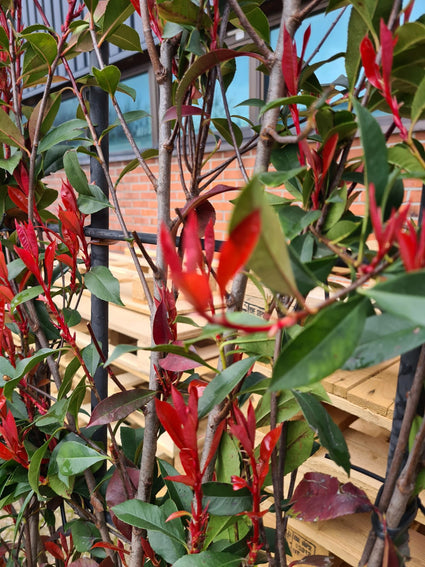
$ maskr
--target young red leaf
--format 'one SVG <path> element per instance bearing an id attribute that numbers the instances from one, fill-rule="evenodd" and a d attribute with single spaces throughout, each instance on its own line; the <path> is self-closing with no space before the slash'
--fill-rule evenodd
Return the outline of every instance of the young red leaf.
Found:
<path id="1" fill-rule="evenodd" d="M 338 141 L 338 134 L 334 134 L 328 139 L 324 145 L 322 152 L 322 175 L 324 178 L 331 164 L 332 160 L 334 156 Z"/>
<path id="2" fill-rule="evenodd" d="M 379 67 L 376 62 L 376 52 L 374 47 L 370 39 L 366 35 L 363 39 L 360 45 L 360 51 L 362 62 L 365 72 L 367 78 L 372 85 L 378 89 L 382 89 L 382 80 L 381 73 Z"/>
<path id="3" fill-rule="evenodd" d="M 45 251 L 45 265 L 47 280 L 47 285 L 50 286 L 52 281 L 53 268 L 54 264 L 55 257 L 56 251 L 56 242 L 51 242 L 47 247 Z"/>
<path id="4" fill-rule="evenodd" d="M 141 15 L 140 4 L 139 0 L 130 0 L 134 8 L 139 15 L 139 16 Z"/>
<path id="5" fill-rule="evenodd" d="M 260 461 L 258 466 L 257 471 L 259 478 L 259 483 L 261 487 L 268 473 L 271 455 L 279 439 L 281 434 L 282 424 L 279 424 L 278 426 L 266 434 L 261 443 L 260 448 Z"/>
<path id="6" fill-rule="evenodd" d="M 181 265 L 181 261 L 176 251 L 174 243 L 167 227 L 163 224 L 160 230 L 160 243 L 163 253 L 166 262 L 170 269 L 172 277 L 177 279 L 178 281 L 181 275 L 182 269 Z"/>
<path id="7" fill-rule="evenodd" d="M 381 57 L 382 65 L 382 73 L 383 77 L 384 89 L 387 93 L 391 93 L 391 74 L 393 62 L 393 52 L 396 41 L 394 42 L 392 32 L 388 28 L 383 20 L 381 18 L 380 27 Z"/>
<path id="8" fill-rule="evenodd" d="M 179 285 L 175 282 L 176 284 L 181 290 L 188 300 L 198 312 L 203 313 L 209 309 L 212 304 L 212 298 L 208 275 L 204 273 L 183 273 L 178 281 Z"/>
<path id="9" fill-rule="evenodd" d="M 206 261 L 209 271 L 211 271 L 212 263 L 214 257 L 215 247 L 214 222 L 212 218 L 210 218 L 205 229 L 204 241 L 204 245 Z"/>
<path id="10" fill-rule="evenodd" d="M 8 186 L 8 193 L 9 197 L 16 206 L 27 214 L 28 212 L 28 199 L 20 189 L 16 187 Z"/>
<path id="11" fill-rule="evenodd" d="M 219 263 L 216 276 L 221 293 L 224 296 L 226 292 L 226 286 L 230 280 L 245 264 L 251 255 L 259 239 L 261 228 L 261 215 L 259 210 L 257 209 L 244 218 L 231 232 L 228 239 L 223 245 L 221 249 Z"/>
<path id="12" fill-rule="evenodd" d="M 200 240 L 199 225 L 195 211 L 191 211 L 188 216 L 188 218 L 183 230 L 182 236 L 183 242 L 184 258 L 185 260 L 184 267 L 187 272 L 196 272 L 197 269 L 202 270 L 203 266 L 203 258 Z"/>
<path id="13" fill-rule="evenodd" d="M 174 338 L 173 334 L 170 328 L 168 317 L 168 311 L 163 297 L 158 304 L 154 315 L 152 329 L 153 327 L 153 340 L 156 345 L 163 344 L 168 344 L 169 342 L 173 342 Z"/>
<path id="14" fill-rule="evenodd" d="M 368 512 L 372 510 L 373 506 L 364 491 L 358 488 L 351 483 L 341 485 L 337 478 L 321 473 L 312 473 L 306 473 L 297 487 L 291 500 L 291 514 L 299 519 L 306 521 L 312 521 L 334 519 L 345 515 L 362 512 Z"/>
<path id="15" fill-rule="evenodd" d="M 164 428 L 168 433 L 177 447 L 181 449 L 185 446 L 185 442 L 183 434 L 183 428 L 180 417 L 177 412 L 169 403 L 156 399 L 155 402 L 158 418 Z"/>
<path id="16" fill-rule="evenodd" d="M 283 31 L 284 35 L 284 47 L 282 59 L 282 71 L 287 90 L 288 96 L 295 96 L 298 91 L 298 62 L 295 43 L 285 26 Z"/>

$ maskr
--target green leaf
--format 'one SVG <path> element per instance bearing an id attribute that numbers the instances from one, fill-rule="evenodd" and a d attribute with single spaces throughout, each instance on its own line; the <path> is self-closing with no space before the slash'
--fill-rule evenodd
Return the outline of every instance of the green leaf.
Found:
<path id="1" fill-rule="evenodd" d="M 346 370 L 355 370 L 375 365 L 398 356 L 425 343 L 425 326 L 419 326 L 404 317 L 388 313 L 384 313 L 379 315 L 374 315 L 366 319 L 365 327 L 358 343 L 354 351 L 350 357 L 345 363 L 342 368 Z"/>
<path id="2" fill-rule="evenodd" d="M 20 151 L 17 151 L 13 154 L 12 154 L 10 158 L 6 159 L 0 159 L 0 169 L 4 169 L 5 170 L 10 174 L 12 175 L 17 166 L 21 160 L 22 159 L 22 155 Z"/>
<path id="3" fill-rule="evenodd" d="M 136 499 L 132 499 L 124 502 L 113 507 L 112 510 L 117 517 L 124 522 L 142 529 L 157 531 L 169 537 L 180 544 L 185 545 L 184 540 L 173 533 L 171 529 L 171 524 L 166 523 L 167 517 L 159 506 Z"/>
<path id="4" fill-rule="evenodd" d="M 373 288 L 359 290 L 359 292 L 376 301 L 379 307 L 385 311 L 394 315 L 407 319 L 415 325 L 423 326 L 425 319 L 425 270 L 413 271 L 377 284 Z"/>
<path id="5" fill-rule="evenodd" d="M 302 464 L 311 456 L 314 440 L 314 434 L 310 427 L 305 422 L 298 420 L 300 421 L 289 421 L 286 425 L 287 429 L 286 438 L 286 447 L 284 473 L 285 475 L 296 469 Z"/>
<path id="6" fill-rule="evenodd" d="M 97 540 L 101 540 L 101 536 L 99 531 L 95 525 L 90 522 L 81 520 L 71 521 L 71 529 L 73 544 L 77 552 L 82 553 L 91 551 L 93 545 Z"/>
<path id="7" fill-rule="evenodd" d="M 106 456 L 100 454 L 92 448 L 75 441 L 65 441 L 60 444 L 56 459 L 57 465 L 60 473 L 65 476 L 73 476 L 83 473 L 88 468 L 99 462 L 106 460 Z"/>
<path id="8" fill-rule="evenodd" d="M 425 108 L 425 76 L 421 82 L 415 93 L 412 103 L 411 108 L 411 117 L 412 123 L 411 127 L 413 127 L 416 122 L 420 119 L 424 112 Z"/>
<path id="9" fill-rule="evenodd" d="M 182 544 L 177 542 L 174 538 L 170 537 L 171 533 L 181 540 L 185 540 L 185 533 L 183 527 L 182 520 L 178 518 L 168 522 L 168 533 L 166 537 L 162 532 L 155 530 L 148 530 L 148 538 L 151 545 L 156 554 L 160 555 L 167 563 L 167 564 L 174 565 L 178 559 L 179 559 L 186 554 L 187 550 Z M 178 511 L 176 504 L 171 499 L 167 499 L 160 507 L 162 515 L 167 518 L 172 514 Z"/>
<path id="10" fill-rule="evenodd" d="M 20 305 L 37 297 L 43 293 L 43 289 L 41 285 L 37 285 L 29 288 L 27 288 L 16 294 L 12 301 L 11 300 L 10 307 L 11 311 L 13 311 Z"/>
<path id="11" fill-rule="evenodd" d="M 3 386 L 7 383 L 4 379 L 4 377 L 11 379 L 15 378 L 16 372 L 15 367 L 12 366 L 12 365 L 6 357 L 1 356 L 0 359 L 0 387 L 5 387 Z"/>
<path id="12" fill-rule="evenodd" d="M 108 424 L 125 418 L 135 411 L 142 408 L 156 395 L 152 390 L 137 389 L 120 392 L 112 395 L 105 399 L 100 401 L 93 410 L 88 426 L 95 426 Z"/>
<path id="13" fill-rule="evenodd" d="M 114 96 L 121 78 L 121 73 L 119 69 L 114 65 L 109 65 L 100 70 L 94 67 L 92 68 L 92 72 L 96 79 L 101 89 L 102 89 L 112 96 Z"/>
<path id="14" fill-rule="evenodd" d="M 297 96 L 285 97 L 276 99 L 270 102 L 263 107 L 260 112 L 260 117 L 266 112 L 271 109 L 282 106 L 287 106 L 293 104 L 300 105 L 304 105 L 308 108 L 319 100 L 318 98 L 310 95 L 295 95 Z"/>
<path id="15" fill-rule="evenodd" d="M 393 164 L 405 171 L 412 177 L 418 177 L 424 180 L 425 176 L 425 171 L 419 160 L 414 156 L 409 148 L 404 144 L 402 143 L 388 148 L 388 159 L 389 163 Z"/>
<path id="16" fill-rule="evenodd" d="M 107 207 L 112 207 L 103 191 L 96 185 L 91 184 L 87 186 L 88 188 L 88 194 L 84 193 L 80 194 L 77 200 L 79 210 L 85 214 L 92 214 L 97 212 Z"/>
<path id="17" fill-rule="evenodd" d="M 63 162 L 66 175 L 69 181 L 73 187 L 79 194 L 90 195 L 89 185 L 86 174 L 81 167 L 79 163 L 78 156 L 76 150 L 71 150 L 66 152 L 63 159 Z"/>
<path id="18" fill-rule="evenodd" d="M 205 389 L 199 401 L 198 408 L 198 415 L 201 418 L 208 414 L 216 404 L 221 403 L 225 398 L 239 383 L 245 376 L 258 357 L 250 357 L 239 361 L 229 366 L 211 380 Z"/>
<path id="19" fill-rule="evenodd" d="M 95 346 L 92 342 L 83 349 L 82 353 L 82 357 L 86 367 L 89 373 L 93 376 L 97 370 L 100 362 L 100 354 Z"/>
<path id="20" fill-rule="evenodd" d="M 296 388 L 317 382 L 340 368 L 352 353 L 361 335 L 366 317 L 368 302 L 358 298 L 347 302 L 334 304 L 329 309 L 324 309 L 292 340 L 285 345 L 280 353 L 273 370 L 270 389 L 276 391 Z"/>
<path id="21" fill-rule="evenodd" d="M 45 152 L 57 144 L 73 140 L 80 138 L 87 127 L 87 124 L 85 120 L 73 119 L 64 123 L 50 131 L 40 142 L 39 147 L 39 152 Z"/>
<path id="22" fill-rule="evenodd" d="M 261 211 L 261 234 L 255 250 L 250 259 L 248 265 L 268 288 L 276 292 L 288 295 L 296 294 L 296 285 L 293 275 L 285 238 L 279 219 L 273 208 L 269 205 L 265 196 L 263 187 L 257 178 L 253 178 L 244 189 L 238 199 L 231 219 L 230 230 L 257 208 Z"/>
<path id="23" fill-rule="evenodd" d="M 28 472 L 28 481 L 31 487 L 37 495 L 41 496 L 39 490 L 40 484 L 40 469 L 41 463 L 44 457 L 50 443 L 51 439 L 50 438 L 31 455 Z"/>
<path id="24" fill-rule="evenodd" d="M 186 555 L 174 563 L 173 567 L 236 567 L 241 565 L 242 557 L 238 557 L 230 553 L 225 552 L 203 551 L 202 553 Z"/>
<path id="25" fill-rule="evenodd" d="M 285 184 L 289 180 L 297 176 L 301 173 L 305 171 L 306 167 L 296 167 L 298 168 L 293 168 L 286 171 L 273 171 L 260 173 L 258 176 L 259 180 L 265 185 L 269 187 L 278 187 Z"/>
<path id="26" fill-rule="evenodd" d="M 202 485 L 204 498 L 203 499 L 203 507 L 208 506 L 208 513 L 218 516 L 233 516 L 252 509 L 252 496 L 247 488 L 235 491 L 232 484 L 220 482 L 207 482 Z"/>
<path id="27" fill-rule="evenodd" d="M 101 25 L 102 33 L 102 37 L 99 42 L 99 45 L 111 35 L 113 35 L 123 22 L 129 18 L 134 11 L 134 8 L 129 0 L 114 0 L 111 2 L 107 2 L 103 19 Z"/>
<path id="28" fill-rule="evenodd" d="M 189 486 L 182 483 L 172 481 L 167 479 L 166 477 L 173 476 L 177 476 L 179 473 L 172 465 L 162 459 L 158 459 L 158 463 L 162 477 L 166 486 L 171 499 L 176 505 L 179 510 L 185 510 L 190 512 L 193 495 L 192 491 Z"/>
<path id="29" fill-rule="evenodd" d="M 209 29 L 211 26 L 211 21 L 203 10 L 196 3 L 186 0 L 161 0 L 158 4 L 158 10 L 160 17 L 164 19 L 165 21 L 175 23 L 183 26 L 186 25 L 192 27 L 198 26 L 200 25 L 202 29 Z"/>
<path id="30" fill-rule="evenodd" d="M 68 399 L 62 399 L 55 402 L 48 410 L 45 414 L 39 417 L 34 421 L 39 429 L 47 428 L 51 429 L 51 426 L 56 426 L 54 427 L 62 426 L 65 420 L 66 414 L 68 410 Z"/>
<path id="31" fill-rule="evenodd" d="M 111 44 L 115 45 L 121 49 L 127 51 L 139 52 L 140 54 L 142 50 L 139 33 L 131 27 L 125 24 L 121 24 L 115 31 L 112 35 L 110 35 L 108 40 Z"/>
<path id="32" fill-rule="evenodd" d="M 8 145 L 20 148 L 26 152 L 25 141 L 23 136 L 18 128 L 7 113 L 1 110 L 0 115 L 0 143 L 4 143 Z"/>
<path id="33" fill-rule="evenodd" d="M 227 119 L 223 118 L 213 118 L 211 120 L 213 124 L 219 133 L 224 139 L 227 143 L 233 146 L 233 143 L 229 126 Z M 243 139 L 243 135 L 241 129 L 232 121 L 231 125 L 235 138 L 236 143 L 238 147 L 242 144 Z"/>
<path id="34" fill-rule="evenodd" d="M 348 26 L 347 47 L 345 59 L 345 67 L 349 84 L 350 91 L 352 91 L 356 83 L 359 72 L 361 62 L 361 58 L 359 46 L 361 41 L 367 32 L 367 25 L 357 11 L 353 9 L 351 12 Z"/>
<path id="35" fill-rule="evenodd" d="M 114 303 L 121 306 L 124 305 L 120 298 L 120 289 L 119 282 L 107 267 L 103 266 L 94 266 L 85 276 L 84 281 L 86 286 L 93 295 L 105 301 Z"/>
<path id="36" fill-rule="evenodd" d="M 359 127 L 361 143 L 364 151 L 365 171 L 365 187 L 372 182 L 375 187 L 376 201 L 378 206 L 380 205 L 384 196 L 386 186 L 388 181 L 389 171 L 386 140 L 379 124 L 369 111 L 363 107 L 357 99 L 353 98 L 353 106 L 356 114 Z"/>
<path id="37" fill-rule="evenodd" d="M 321 443 L 329 452 L 331 459 L 345 470 L 348 475 L 350 472 L 350 457 L 346 442 L 342 433 L 319 401 L 312 395 L 308 393 L 303 393 L 294 390 L 293 393 L 308 423 L 317 434 Z"/>

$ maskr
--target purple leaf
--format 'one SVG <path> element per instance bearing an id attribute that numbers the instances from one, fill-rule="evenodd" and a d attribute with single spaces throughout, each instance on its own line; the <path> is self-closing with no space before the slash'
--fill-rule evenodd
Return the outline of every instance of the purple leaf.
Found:
<path id="1" fill-rule="evenodd" d="M 308 521 L 327 520 L 350 514 L 371 511 L 373 507 L 366 494 L 351 483 L 341 484 L 336 477 L 333 477 L 320 473 L 311 472 L 306 474 L 297 487 L 291 501 L 291 514 L 298 519 Z"/>
<path id="2" fill-rule="evenodd" d="M 143 407 L 154 397 L 155 392 L 143 389 L 134 389 L 117 393 L 103 400 L 94 408 L 88 426 L 94 426 L 103 425 L 126 418 L 129 415 L 134 411 Z"/>
<path id="3" fill-rule="evenodd" d="M 139 469 L 131 467 L 126 467 L 126 486 L 124 486 L 123 479 L 119 470 L 115 470 L 108 484 L 106 491 L 106 502 L 110 511 L 112 521 L 120 532 L 129 539 L 131 539 L 132 526 L 118 519 L 112 511 L 111 508 L 116 505 L 120 504 L 126 500 L 134 498 L 136 495 L 140 472 Z"/>
<path id="4" fill-rule="evenodd" d="M 164 299 L 161 300 L 158 305 L 154 316 L 153 325 L 153 340 L 156 345 L 162 344 L 166 344 L 170 342 L 174 339 L 172 331 L 171 332 L 168 316 L 168 310 Z"/>
<path id="5" fill-rule="evenodd" d="M 203 111 L 200 107 L 189 105 L 181 105 L 181 117 L 197 115 L 202 115 Z M 174 106 L 168 109 L 164 114 L 163 121 L 177 120 L 177 108 Z"/>

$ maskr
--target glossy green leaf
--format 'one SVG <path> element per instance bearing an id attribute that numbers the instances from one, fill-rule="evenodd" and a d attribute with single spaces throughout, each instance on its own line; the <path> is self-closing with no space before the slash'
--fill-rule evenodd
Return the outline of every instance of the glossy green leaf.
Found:
<path id="1" fill-rule="evenodd" d="M 188 0 L 161 0 L 158 4 L 158 10 L 159 14 L 165 21 L 175 23 L 184 26 L 195 27 L 200 24 L 205 29 L 209 29 L 211 25 L 211 21 L 203 10 L 195 3 Z"/>
<path id="2" fill-rule="evenodd" d="M 223 432 L 220 443 L 219 450 L 216 457 L 215 471 L 216 477 L 218 482 L 228 482 L 232 475 L 240 475 L 240 454 L 239 449 L 235 441 L 227 432 Z"/>
<path id="3" fill-rule="evenodd" d="M 36 494 L 40 495 L 39 489 L 40 487 L 40 469 L 41 463 L 48 449 L 49 444 L 51 440 L 49 439 L 31 455 L 28 472 L 28 481 L 31 487 Z"/>
<path id="4" fill-rule="evenodd" d="M 180 540 L 185 540 L 185 532 L 183 526 L 183 519 L 176 518 L 168 523 L 168 527 L 169 533 L 166 535 L 157 530 L 148 530 L 147 534 L 149 542 L 156 554 L 163 558 L 166 563 L 173 566 L 177 561 L 187 553 L 187 550 L 183 544 L 177 542 L 171 534 Z M 167 518 L 172 514 L 178 511 L 176 504 L 171 499 L 167 499 L 160 507 L 161 513 Z"/>
<path id="5" fill-rule="evenodd" d="M 423 179 L 425 178 L 425 170 L 419 160 L 412 153 L 406 144 L 398 144 L 389 148 L 388 149 L 388 161 L 408 173 L 413 177 L 419 177 Z"/>
<path id="6" fill-rule="evenodd" d="M 0 387 L 4 387 L 5 383 L 7 382 L 3 379 L 6 377 L 10 379 L 15 377 L 16 372 L 15 368 L 6 357 L 2 356 L 0 358 Z"/>
<path id="7" fill-rule="evenodd" d="M 245 376 L 257 359 L 257 357 L 250 357 L 239 361 L 229 366 L 211 380 L 205 389 L 199 401 L 198 408 L 198 414 L 200 418 L 208 414 L 216 404 L 221 403 L 226 397 L 239 383 Z"/>
<path id="8" fill-rule="evenodd" d="M 297 176 L 301 173 L 307 169 L 304 167 L 298 167 L 285 171 L 273 171 L 261 173 L 258 176 L 259 180 L 265 185 L 269 187 L 278 187 L 285 184 L 289 180 Z"/>
<path id="9" fill-rule="evenodd" d="M 44 61 L 49 67 L 53 62 L 58 54 L 57 47 L 57 42 L 53 36 L 47 33 L 40 32 L 42 33 L 32 33 L 24 35 L 26 41 L 31 44 L 31 46 L 34 51 L 42 61 Z M 28 70 L 24 63 L 24 72 Z"/>
<path id="10" fill-rule="evenodd" d="M 155 396 L 155 392 L 148 390 L 138 389 L 128 390 L 116 393 L 101 401 L 94 407 L 88 426 L 94 426 L 103 425 L 123 419 L 135 411 L 142 408 Z"/>
<path id="11" fill-rule="evenodd" d="M 94 266 L 85 276 L 84 281 L 86 286 L 92 294 L 96 296 L 97 298 L 123 306 L 123 304 L 120 298 L 120 286 L 118 280 L 106 266 Z"/>
<path id="12" fill-rule="evenodd" d="M 17 151 L 11 155 L 10 158 L 6 159 L 0 159 L 0 169 L 3 169 L 12 175 L 17 166 L 21 160 L 22 159 L 22 155 L 20 151 Z"/>
<path id="13" fill-rule="evenodd" d="M 252 509 L 252 496 L 248 489 L 235 490 L 232 484 L 217 482 L 208 482 L 203 484 L 203 507 L 208 506 L 209 513 L 218 516 L 233 516 Z"/>
<path id="14" fill-rule="evenodd" d="M 176 562 L 173 567 L 236 567 L 241 566 L 242 558 L 226 552 L 203 551 L 202 553 L 186 555 Z"/>
<path id="15" fill-rule="evenodd" d="M 425 110 L 425 77 L 424 77 L 415 93 L 412 103 L 411 112 L 412 126 L 420 119 L 423 114 Z"/>
<path id="16" fill-rule="evenodd" d="M 111 35 L 115 33 L 122 23 L 129 18 L 134 11 L 133 5 L 127 0 L 114 0 L 111 2 L 107 2 L 103 18 L 101 23 L 102 35 L 99 44 L 101 43 Z"/>
<path id="17" fill-rule="evenodd" d="M 286 438 L 286 447 L 284 471 L 285 475 L 296 469 L 310 457 L 313 448 L 314 434 L 311 428 L 303 421 L 289 421 L 286 425 L 287 429 Z"/>
<path id="18" fill-rule="evenodd" d="M 359 46 L 361 41 L 367 32 L 367 25 L 356 10 L 352 10 L 350 16 L 348 28 L 347 48 L 345 60 L 345 67 L 350 89 L 352 91 L 357 80 L 361 63 L 361 59 Z"/>
<path id="19" fill-rule="evenodd" d="M 249 261 L 248 265 L 268 288 L 279 293 L 293 295 L 296 289 L 285 238 L 279 219 L 273 208 L 269 205 L 265 196 L 263 187 L 257 178 L 253 178 L 244 189 L 238 199 L 231 219 L 230 230 L 249 214 L 256 209 L 261 211 L 261 234 L 257 245 Z"/>
<path id="20" fill-rule="evenodd" d="M 165 477 L 178 475 L 179 473 L 173 466 L 166 461 L 158 458 L 158 463 L 162 477 L 166 486 L 171 499 L 176 505 L 179 510 L 185 510 L 190 512 L 193 495 L 193 493 L 190 487 L 182 483 L 171 481 Z"/>
<path id="21" fill-rule="evenodd" d="M 56 459 L 58 468 L 60 473 L 65 476 L 73 476 L 83 473 L 88 468 L 98 463 L 107 459 L 107 457 L 99 453 L 93 449 L 76 441 L 65 441 L 60 444 Z"/>
<path id="22" fill-rule="evenodd" d="M 233 146 L 233 143 L 231 134 L 227 120 L 223 118 L 213 118 L 211 120 L 214 126 L 222 138 L 229 144 Z M 235 138 L 236 143 L 238 147 L 242 144 L 243 139 L 243 135 L 241 129 L 232 121 L 232 128 Z"/>
<path id="23" fill-rule="evenodd" d="M 71 150 L 66 152 L 63 159 L 64 167 L 66 175 L 69 181 L 75 190 L 80 194 L 90 195 L 88 180 L 86 174 L 81 167 L 79 162 L 78 157 L 76 150 Z"/>
<path id="24" fill-rule="evenodd" d="M 61 427 L 65 420 L 68 409 L 68 399 L 62 399 L 53 403 L 46 413 L 35 420 L 39 429 L 47 428 L 49 433 L 51 433 L 52 426 L 57 427 Z"/>
<path id="25" fill-rule="evenodd" d="M 379 124 L 369 111 L 363 107 L 357 99 L 353 99 L 353 105 L 357 118 L 359 127 L 361 143 L 364 151 L 365 169 L 365 185 L 373 183 L 375 187 L 376 201 L 379 207 L 382 201 L 388 180 L 389 171 L 386 141 L 383 133 Z"/>
<path id="26" fill-rule="evenodd" d="M 285 106 L 292 105 L 290 104 L 303 105 L 309 107 L 319 100 L 315 97 L 310 95 L 295 95 L 297 96 L 285 97 L 276 99 L 267 104 L 262 108 L 260 112 L 260 116 L 269 110 L 276 107 Z"/>
<path id="27" fill-rule="evenodd" d="M 171 527 L 171 523 L 166 523 L 167 517 L 161 508 L 156 505 L 136 499 L 132 499 L 124 502 L 113 507 L 112 510 L 117 517 L 124 522 L 142 529 L 157 531 L 168 536 L 179 544 L 184 545 L 184 539 L 182 539 L 174 533 Z"/>
<path id="28" fill-rule="evenodd" d="M 69 413 L 73 416 L 76 421 L 78 420 L 78 415 L 81 410 L 82 405 L 87 391 L 86 377 L 84 375 L 76 386 L 72 390 L 72 392 L 69 398 L 69 404 L 68 409 Z"/>
<path id="29" fill-rule="evenodd" d="M 353 235 L 360 226 L 361 222 L 354 222 L 350 220 L 341 220 L 335 224 L 326 232 L 326 236 L 331 242 L 335 244 L 343 241 L 349 238 Z"/>
<path id="30" fill-rule="evenodd" d="M 100 356 L 98 351 L 95 345 L 91 341 L 82 351 L 82 357 L 85 365 L 89 373 L 93 376 L 97 370 L 100 362 Z"/>
<path id="31" fill-rule="evenodd" d="M 346 361 L 353 351 L 362 333 L 369 303 L 359 298 L 350 301 L 334 304 L 330 308 L 322 310 L 296 337 L 285 345 L 279 355 L 272 373 L 271 390 L 275 391 L 296 388 L 317 382 L 335 371 Z"/>
<path id="32" fill-rule="evenodd" d="M 409 320 L 415 325 L 424 326 L 425 318 L 425 270 L 414 271 L 392 278 L 369 289 L 363 289 L 359 292 L 376 301 L 379 307 L 385 311 L 392 314 Z"/>
<path id="33" fill-rule="evenodd" d="M 11 118 L 6 112 L 2 111 L 0 114 L 0 142 L 11 146 L 18 147 L 26 151 L 24 138 L 20 131 Z"/>
<path id="34" fill-rule="evenodd" d="M 353 353 L 343 366 L 344 370 L 356 370 L 361 368 L 365 368 L 396 357 L 425 343 L 425 326 L 420 326 L 402 316 L 394 315 L 390 313 L 385 313 L 378 315 L 374 315 L 367 318 L 363 332 L 357 345 Z"/>
<path id="35" fill-rule="evenodd" d="M 119 69 L 114 65 L 108 65 L 102 69 L 92 68 L 92 72 L 96 79 L 100 87 L 110 95 L 115 95 L 117 88 L 121 78 L 121 73 Z"/>
<path id="36" fill-rule="evenodd" d="M 139 33 L 131 27 L 123 23 L 110 35 L 108 40 L 111 44 L 115 45 L 121 49 L 127 51 L 139 52 L 140 54 L 142 50 Z"/>
<path id="37" fill-rule="evenodd" d="M 308 393 L 303 393 L 294 390 L 293 393 L 309 425 L 318 435 L 321 444 L 327 449 L 332 460 L 349 474 L 350 472 L 350 457 L 346 442 L 344 437 L 340 430 L 331 418 L 329 414 L 318 400 L 312 395 Z"/>
<path id="38" fill-rule="evenodd" d="M 87 127 L 87 124 L 85 120 L 76 119 L 72 119 L 51 130 L 47 135 L 42 138 L 39 145 L 39 151 L 44 152 L 56 145 L 63 142 L 74 140 L 82 136 Z"/>
<path id="39" fill-rule="evenodd" d="M 82 553 L 91 551 L 93 545 L 98 539 L 98 541 L 102 539 L 99 531 L 95 525 L 89 521 L 78 520 L 72 521 L 70 526 L 73 544 L 77 552 Z"/>
<path id="40" fill-rule="evenodd" d="M 13 311 L 21 304 L 31 300 L 38 297 L 39 295 L 43 293 L 43 289 L 41 285 L 31 287 L 27 288 L 17 293 L 11 302 L 10 307 L 11 311 Z"/>
<path id="41" fill-rule="evenodd" d="M 91 184 L 87 186 L 88 193 L 80 193 L 80 194 L 77 200 L 79 210 L 85 214 L 92 214 L 97 212 L 107 207 L 112 207 L 103 191 L 96 185 Z"/>

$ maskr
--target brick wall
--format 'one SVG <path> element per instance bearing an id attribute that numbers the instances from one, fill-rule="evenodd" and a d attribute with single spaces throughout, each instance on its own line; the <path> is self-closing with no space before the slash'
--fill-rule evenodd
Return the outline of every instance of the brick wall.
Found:
<path id="1" fill-rule="evenodd" d="M 146 175 L 140 167 L 125 176 L 118 187 L 118 195 L 124 217 L 130 231 L 136 230 L 142 232 L 155 233 L 157 224 L 156 213 L 156 195 Z M 232 207 L 230 201 L 236 197 L 238 192 L 234 191 L 215 196 L 211 201 L 216 210 L 216 238 L 220 240 L 225 238 Z M 405 187 L 405 203 L 410 202 L 412 215 L 418 216 L 422 184 L 418 179 L 406 179 L 404 183 Z M 227 169 L 214 180 L 210 188 L 221 183 L 239 188 L 243 186 L 243 180 L 235 159 Z M 173 190 L 171 196 L 172 212 L 176 208 L 183 206 L 185 202 L 179 173 L 177 165 L 174 160 L 172 175 Z M 222 151 L 215 154 L 204 171 L 213 169 L 230 156 L 229 152 Z M 359 187 L 360 194 L 352 208 L 354 214 L 361 214 L 364 209 L 364 191 Z M 111 163 L 110 169 L 113 180 L 117 178 L 122 169 L 126 165 L 125 161 Z M 46 181 L 49 186 L 58 188 L 64 172 L 59 172 L 48 177 Z M 243 156 L 243 160 L 248 172 L 252 171 L 256 154 L 252 152 Z M 350 159 L 359 156 L 362 152 L 357 139 L 352 148 Z M 110 221 L 110 228 L 115 229 L 120 228 L 115 215 L 111 210 Z M 154 174 L 158 175 L 158 165 L 156 160 L 149 160 L 149 164 Z M 401 141 L 399 135 L 393 135 L 389 141 L 390 146 Z M 123 249 L 123 245 L 117 244 L 112 247 L 115 252 Z M 425 143 L 425 133 L 420 133 L 417 137 Z M 273 189 L 275 193 L 285 194 L 284 189 Z"/>

